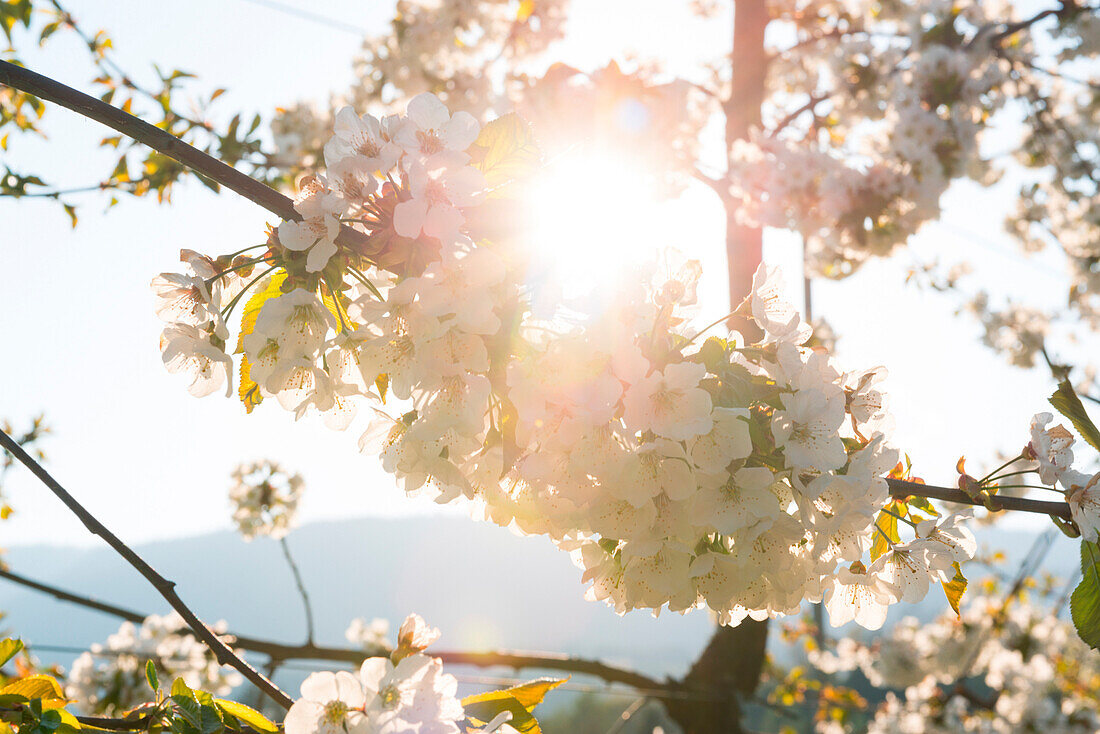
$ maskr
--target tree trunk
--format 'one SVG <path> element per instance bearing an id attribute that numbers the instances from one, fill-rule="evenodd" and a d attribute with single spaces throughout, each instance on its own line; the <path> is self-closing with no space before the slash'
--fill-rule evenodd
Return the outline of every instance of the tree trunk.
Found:
<path id="1" fill-rule="evenodd" d="M 746 619 L 737 627 L 720 627 L 690 671 L 676 686 L 676 693 L 683 695 L 668 701 L 666 705 L 669 713 L 686 734 L 738 734 L 742 731 L 740 698 L 752 695 L 758 686 L 765 661 L 768 623 Z"/>
<path id="2" fill-rule="evenodd" d="M 726 119 L 725 134 L 728 156 L 736 141 L 748 138 L 750 129 L 761 123 L 761 106 L 764 99 L 768 59 L 764 46 L 764 36 L 769 17 L 765 0 L 737 0 L 735 4 L 731 60 L 731 78 L 730 95 L 723 106 Z M 732 312 L 751 290 L 752 277 L 762 258 L 762 229 L 737 223 L 737 214 L 741 202 L 733 197 L 724 197 L 726 216 L 726 246 L 728 265 L 729 296 Z M 754 324 L 743 319 L 732 325 L 750 339 L 760 336 Z"/>

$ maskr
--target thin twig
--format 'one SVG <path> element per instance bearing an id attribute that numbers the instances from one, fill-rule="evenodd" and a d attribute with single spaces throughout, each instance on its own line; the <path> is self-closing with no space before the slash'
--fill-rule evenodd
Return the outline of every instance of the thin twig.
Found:
<path id="1" fill-rule="evenodd" d="M 232 666 L 280 705 L 288 709 L 293 702 L 291 698 L 235 653 L 206 626 L 182 600 L 174 590 L 175 584 L 158 573 L 143 559 L 109 530 L 56 481 L 45 469 L 28 454 L 6 432 L 0 431 L 0 443 L 54 493 L 81 521 L 91 533 L 100 537 L 142 575 L 180 615 L 196 637 L 212 651 L 219 664 Z"/>
<path id="2" fill-rule="evenodd" d="M 312 645 L 314 641 L 314 625 L 312 609 L 308 593 L 297 565 L 291 553 L 285 537 L 279 538 L 279 544 L 292 573 L 300 596 L 302 600 L 305 613 L 307 630 L 307 645 Z"/>

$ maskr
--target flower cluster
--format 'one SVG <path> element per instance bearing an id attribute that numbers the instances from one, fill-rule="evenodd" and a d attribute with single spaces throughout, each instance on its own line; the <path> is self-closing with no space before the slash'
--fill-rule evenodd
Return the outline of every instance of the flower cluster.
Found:
<path id="1" fill-rule="evenodd" d="M 355 618 L 350 623 L 345 633 L 345 637 L 349 643 L 372 654 L 390 650 L 391 646 L 388 640 L 390 625 L 388 619 L 376 618 L 368 621 L 363 618 Z"/>
<path id="2" fill-rule="evenodd" d="M 245 540 L 250 540 L 257 535 L 265 535 L 278 539 L 286 536 L 293 523 L 304 482 L 300 475 L 286 471 L 272 460 L 240 464 L 233 472 L 229 497 L 233 507 L 233 519 Z"/>
<path id="3" fill-rule="evenodd" d="M 207 647 L 187 632 L 187 626 L 176 612 L 163 616 L 151 615 L 139 626 L 127 621 L 102 644 L 96 644 L 76 658 L 68 675 L 66 695 L 75 700 L 88 713 L 115 715 L 129 710 L 147 700 L 148 693 L 145 675 L 146 661 L 152 660 L 162 680 L 182 678 L 189 687 L 204 690 L 218 696 L 225 696 L 243 680 L 239 674 L 218 664 Z M 225 622 L 220 622 L 212 628 L 221 636 L 225 631 Z M 233 638 L 222 636 L 223 641 L 231 645 Z"/>
<path id="4" fill-rule="evenodd" d="M 227 364 L 225 318 L 254 282 L 237 341 L 242 356 L 240 394 L 248 410 L 269 396 L 299 417 L 316 410 L 333 429 L 347 428 L 364 402 L 372 408 L 373 424 L 360 441 L 409 492 L 429 491 L 437 502 L 463 501 L 477 517 L 529 534 L 545 534 L 583 567 L 589 598 L 605 600 L 617 610 L 710 607 L 726 623 L 796 612 L 803 599 L 825 600 L 837 625 L 851 619 L 877 628 L 891 602 L 919 600 L 933 582 L 950 580 L 974 546 L 958 515 L 939 519 L 930 505 L 918 513 L 903 501 L 891 502 L 892 530 L 876 529 L 875 518 L 890 500 L 884 475 L 896 466 L 899 453 L 888 444 L 892 423 L 881 389 L 884 368 L 845 373 L 828 355 L 803 346 L 812 332 L 786 300 L 777 271 L 760 267 L 750 296 L 733 317 L 760 329 L 764 337 L 750 345 L 737 333 L 707 338 L 690 322 L 701 265 L 690 260 L 609 281 L 598 307 L 583 315 L 564 308 L 534 311 L 523 234 L 500 235 L 479 209 L 491 211 L 532 151 L 521 124 L 508 117 L 480 128 L 466 113 L 451 114 L 431 94 L 412 99 L 407 115 L 377 119 L 342 109 L 325 152 L 327 175 L 307 177 L 294 207 L 302 219 L 277 226 L 262 256 L 234 265 L 231 258 L 188 260 L 222 265 L 220 274 L 163 275 L 156 282 L 164 318 L 207 337 L 173 346 L 169 368 L 218 352 L 213 364 Z M 261 263 L 269 269 L 240 288 L 235 281 Z M 914 538 L 902 544 L 896 522 L 912 525 Z M 224 310 L 218 294 L 234 293 Z"/>
<path id="5" fill-rule="evenodd" d="M 901 696 L 889 691 L 868 729 L 872 734 L 963 732 L 1001 733 L 1035 731 L 1081 734 L 1100 730 L 1100 667 L 1093 652 L 1078 638 L 1071 624 L 1058 619 L 1049 609 L 1024 599 L 1005 603 L 989 597 L 974 597 L 962 611 L 961 619 L 950 613 L 927 623 L 908 616 L 895 625 L 887 636 L 868 645 L 849 639 L 841 640 L 834 650 L 810 652 L 811 662 L 825 674 L 859 669 L 875 687 L 905 692 Z"/>
<path id="6" fill-rule="evenodd" d="M 1100 472 L 1087 474 L 1073 468 L 1074 456 L 1072 447 L 1075 441 L 1073 434 L 1062 424 L 1047 429 L 1053 418 L 1051 413 L 1039 413 L 1032 417 L 1030 439 L 1021 456 L 1037 464 L 1035 471 L 1041 483 L 1064 493 L 1074 521 L 1084 540 L 1095 543 L 1100 541 Z"/>
<path id="7" fill-rule="evenodd" d="M 381 734 L 391 732 L 419 732 L 423 734 L 459 734 L 458 722 L 465 718 L 463 706 L 456 697 L 457 682 L 454 676 L 443 673 L 441 660 L 425 655 L 422 651 L 439 637 L 438 630 L 428 628 L 417 615 L 410 615 L 402 626 L 398 646 L 391 657 L 370 657 L 365 660 L 357 676 L 345 671 L 312 673 L 301 685 L 301 696 L 286 714 L 284 727 L 287 734 Z"/>

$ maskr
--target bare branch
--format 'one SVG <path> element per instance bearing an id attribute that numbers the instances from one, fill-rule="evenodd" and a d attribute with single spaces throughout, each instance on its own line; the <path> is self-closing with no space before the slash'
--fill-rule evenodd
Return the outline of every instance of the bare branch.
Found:
<path id="1" fill-rule="evenodd" d="M 590 675 L 611 683 L 625 684 L 644 691 L 654 697 L 660 697 L 659 692 L 668 690 L 667 684 L 636 672 L 604 664 L 599 661 L 546 652 L 497 651 L 492 652 L 445 651 L 432 653 L 447 663 L 468 665 L 479 667 L 538 668 Z M 319 646 L 314 644 L 289 645 L 230 632 L 236 649 L 262 654 L 281 663 L 290 660 L 322 660 L 359 665 L 367 655 L 363 650 Z M 99 601 L 5 570 L 0 570 L 0 577 L 70 603 L 140 624 L 148 615 Z"/>
<path id="2" fill-rule="evenodd" d="M 211 650 L 219 664 L 232 666 L 277 703 L 288 710 L 294 700 L 236 654 L 209 629 L 182 600 L 174 590 L 175 584 L 161 575 L 109 530 L 56 481 L 44 468 L 22 449 L 7 433 L 0 431 L 0 443 L 54 493 L 81 521 L 91 533 L 100 537 L 142 575 L 183 619 L 197 638 Z"/>

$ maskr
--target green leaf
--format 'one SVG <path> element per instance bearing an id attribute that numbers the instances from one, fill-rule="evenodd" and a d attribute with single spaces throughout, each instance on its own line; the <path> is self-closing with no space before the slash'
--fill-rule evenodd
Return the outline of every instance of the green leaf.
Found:
<path id="1" fill-rule="evenodd" d="M 725 339 L 713 336 L 706 339 L 698 352 L 698 358 L 711 374 L 721 375 L 729 364 L 728 343 Z"/>
<path id="2" fill-rule="evenodd" d="M 1081 639 L 1094 649 L 1100 648 L 1100 546 L 1093 542 L 1081 541 L 1081 559 L 1082 579 L 1073 592 L 1070 601 L 1071 618 Z"/>
<path id="3" fill-rule="evenodd" d="M 960 602 L 962 597 L 967 589 L 968 583 L 966 578 L 962 573 L 959 563 L 954 562 L 955 573 L 954 577 L 950 582 L 946 582 L 942 584 L 946 596 L 953 610 L 959 616 Z"/>
<path id="4" fill-rule="evenodd" d="M 159 690 L 159 680 L 154 662 L 151 659 L 146 661 L 145 672 L 146 679 L 151 689 L 155 692 Z"/>
<path id="5" fill-rule="evenodd" d="M 171 699 L 176 707 L 178 715 L 189 724 L 196 729 L 200 729 L 202 721 L 202 717 L 199 704 L 192 696 L 184 694 L 172 694 Z"/>
<path id="6" fill-rule="evenodd" d="M 218 708 L 213 705 L 200 705 L 200 730 L 202 734 L 215 734 L 225 729 L 225 726 Z"/>
<path id="7" fill-rule="evenodd" d="M 1062 380 L 1054 394 L 1049 398 L 1049 402 L 1064 416 L 1069 419 L 1082 438 L 1094 448 L 1100 451 L 1100 431 L 1087 414 L 1079 398 L 1068 380 Z"/>
<path id="8" fill-rule="evenodd" d="M 240 328 L 235 353 L 244 355 L 243 343 L 246 336 L 252 333 L 262 306 L 270 299 L 282 295 L 281 287 L 287 276 L 285 270 L 279 270 L 261 282 L 246 303 L 242 315 Z M 247 413 L 251 413 L 253 409 L 263 401 L 258 384 L 250 378 L 250 364 L 247 357 L 242 357 L 240 367 L 239 397 Z"/>
<path id="9" fill-rule="evenodd" d="M 474 165 L 484 174 L 489 187 L 493 188 L 529 176 L 541 165 L 541 154 L 527 123 L 515 113 L 509 113 L 485 125 L 470 150 Z"/>
<path id="10" fill-rule="evenodd" d="M 36 675 L 16 680 L 0 689 L 0 694 L 14 694 L 24 696 L 29 699 L 64 700 L 64 695 L 59 683 L 50 675 Z"/>
<path id="11" fill-rule="evenodd" d="M 278 731 L 278 727 L 261 713 L 243 704 L 223 699 L 214 699 L 215 703 L 222 711 L 258 731 L 274 733 Z"/>
<path id="12" fill-rule="evenodd" d="M 21 640 L 8 638 L 0 641 L 0 666 L 4 665 L 13 658 L 16 654 L 22 650 L 24 646 Z"/>

